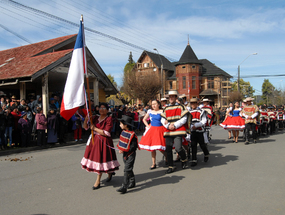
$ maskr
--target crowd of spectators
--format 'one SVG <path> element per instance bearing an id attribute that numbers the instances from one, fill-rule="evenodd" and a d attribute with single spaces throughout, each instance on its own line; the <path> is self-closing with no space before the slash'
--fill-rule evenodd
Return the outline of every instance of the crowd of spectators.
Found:
<path id="1" fill-rule="evenodd" d="M 0 112 L 0 151 L 12 147 L 46 146 L 48 144 L 61 144 L 66 142 L 67 133 L 73 133 L 74 141 L 82 141 L 82 136 L 86 132 L 82 128 L 82 124 L 87 113 L 85 107 L 81 107 L 68 122 L 60 114 L 60 97 L 56 95 L 52 95 L 49 101 L 49 106 L 47 115 L 43 114 L 42 99 L 39 95 L 37 97 L 32 96 L 27 99 L 17 99 L 15 95 L 10 98 L 5 96 L 1 96 L 0 103 L 1 107 Z M 110 106 L 108 115 L 112 116 L 113 122 L 112 138 L 119 137 L 121 130 L 118 119 L 122 118 L 123 115 L 129 115 L 133 120 L 133 124 L 135 132 L 143 132 L 145 129 L 142 119 L 146 114 L 149 108 L 149 105 L 144 106 L 140 104 L 135 104 L 131 106 L 124 105 L 116 106 Z M 91 99 L 91 110 L 93 115 L 99 115 L 99 105 L 95 106 L 93 101 Z"/>
<path id="2" fill-rule="evenodd" d="M 28 99 L 17 99 L 15 95 L 10 98 L 5 96 L 1 96 L 0 103 L 1 107 L 0 112 L 0 150 L 4 150 L 11 147 L 26 147 L 34 145 L 43 146 L 49 143 L 64 143 L 64 134 L 66 133 L 67 123 L 69 123 L 59 115 L 60 101 L 58 95 L 53 95 L 50 99 L 48 115 L 46 117 L 43 113 L 42 106 L 42 99 L 40 95 L 36 97 L 32 96 Z"/>

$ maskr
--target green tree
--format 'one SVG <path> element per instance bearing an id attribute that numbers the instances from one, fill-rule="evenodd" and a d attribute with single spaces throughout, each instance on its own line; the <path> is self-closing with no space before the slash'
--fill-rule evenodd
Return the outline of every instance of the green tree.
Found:
<path id="1" fill-rule="evenodd" d="M 262 99 L 267 102 L 268 102 L 268 99 L 271 95 L 272 97 L 275 89 L 275 88 L 269 81 L 269 79 L 264 79 L 264 81 L 262 85 Z"/>
<path id="2" fill-rule="evenodd" d="M 242 79 L 240 79 L 240 92 L 244 98 L 247 97 L 253 97 L 253 95 L 255 91 L 251 85 L 250 86 L 250 82 L 246 82 Z M 234 83 L 233 81 L 232 87 L 232 91 L 237 91 L 237 81 L 235 81 Z"/>
<path id="3" fill-rule="evenodd" d="M 269 79 L 264 79 L 264 81 L 262 85 L 262 98 L 263 102 L 269 105 L 279 105 L 283 104 L 284 100 L 284 92 L 280 89 L 275 88 L 270 82 Z"/>
<path id="4" fill-rule="evenodd" d="M 114 76 L 113 76 L 110 74 L 108 75 L 107 76 L 113 85 L 117 88 L 118 87 L 116 81 L 114 80 Z"/>

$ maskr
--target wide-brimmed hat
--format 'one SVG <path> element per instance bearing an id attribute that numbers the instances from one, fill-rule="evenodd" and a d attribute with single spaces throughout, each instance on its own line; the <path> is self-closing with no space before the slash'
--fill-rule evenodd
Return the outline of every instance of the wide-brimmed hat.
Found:
<path id="1" fill-rule="evenodd" d="M 184 94 L 183 94 L 178 97 L 180 98 L 184 98 L 188 97 Z"/>
<path id="2" fill-rule="evenodd" d="M 132 124 L 132 118 L 126 115 L 123 115 L 121 119 L 118 119 L 118 121 L 122 122 L 122 123 L 132 127 L 134 127 Z"/>
<path id="3" fill-rule="evenodd" d="M 10 98 L 15 99 L 16 99 L 16 96 L 14 95 Z"/>
<path id="4" fill-rule="evenodd" d="M 248 97 L 243 101 L 246 102 L 253 101 L 254 99 L 255 98 Z"/>
<path id="5" fill-rule="evenodd" d="M 190 103 L 197 103 L 198 101 L 198 99 L 196 98 L 191 98 L 190 101 Z"/>
<path id="6" fill-rule="evenodd" d="M 178 93 L 176 90 L 173 90 L 168 92 L 168 96 L 172 95 L 176 95 L 177 97 Z"/>
<path id="7" fill-rule="evenodd" d="M 212 100 L 207 99 L 209 98 L 205 98 L 201 101 L 204 102 L 210 102 Z"/>
<path id="8" fill-rule="evenodd" d="M 160 102 L 161 101 L 167 101 L 167 98 L 161 98 Z"/>
<path id="9" fill-rule="evenodd" d="M 28 112 L 22 111 L 21 113 L 21 117 L 25 116 L 27 113 Z"/>

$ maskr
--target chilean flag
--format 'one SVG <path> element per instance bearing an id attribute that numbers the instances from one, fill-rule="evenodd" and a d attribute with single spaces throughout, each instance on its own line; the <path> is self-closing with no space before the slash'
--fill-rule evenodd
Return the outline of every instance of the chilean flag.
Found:
<path id="1" fill-rule="evenodd" d="M 81 17 L 79 33 L 78 33 L 74 49 L 73 51 L 70 65 L 64 90 L 61 106 L 60 113 L 62 117 L 68 120 L 73 116 L 79 107 L 85 104 L 85 95 L 84 78 L 84 74 L 86 71 L 86 64 L 85 43 L 84 32 L 83 17 Z"/>

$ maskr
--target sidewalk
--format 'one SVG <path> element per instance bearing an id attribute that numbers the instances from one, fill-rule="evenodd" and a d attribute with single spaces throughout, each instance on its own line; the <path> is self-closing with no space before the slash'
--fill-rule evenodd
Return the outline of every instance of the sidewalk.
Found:
<path id="1" fill-rule="evenodd" d="M 48 144 L 44 146 L 32 146 L 23 148 L 19 147 L 13 147 L 5 149 L 0 151 L 0 157 L 3 156 L 5 156 L 13 154 L 18 154 L 18 153 L 34 151 L 40 150 L 44 150 L 52 148 L 63 147 L 72 145 L 76 145 L 83 144 L 85 145 L 89 137 L 89 134 L 85 134 L 87 135 L 82 135 L 82 141 L 74 142 L 76 141 L 72 140 L 74 138 L 67 138 L 68 140 L 67 139 L 66 143 L 61 144 L 57 143 L 53 144 Z M 119 137 L 112 138 L 115 148 L 119 140 Z M 140 136 L 140 134 L 137 135 Z"/>

